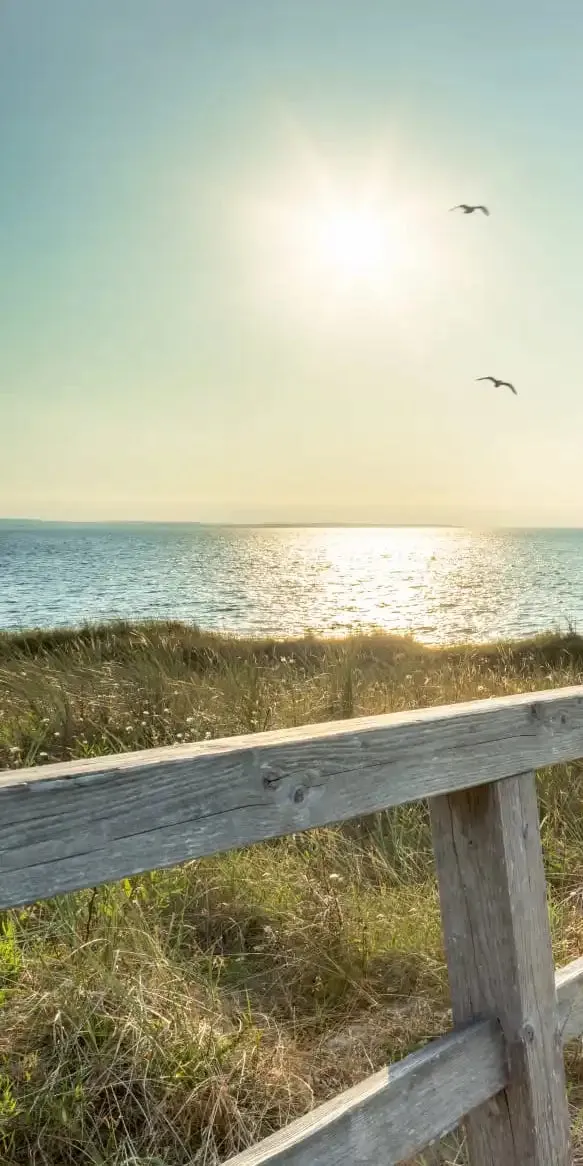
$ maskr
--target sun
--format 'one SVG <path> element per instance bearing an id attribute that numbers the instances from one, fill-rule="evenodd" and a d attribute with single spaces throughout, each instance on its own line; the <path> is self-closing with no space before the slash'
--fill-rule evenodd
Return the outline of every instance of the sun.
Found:
<path id="1" fill-rule="evenodd" d="M 349 171 L 327 165 L 318 154 L 267 182 L 263 190 L 259 186 L 242 201 L 241 238 L 245 240 L 246 266 L 259 309 L 293 321 L 302 318 L 312 327 L 334 321 L 342 328 L 346 319 L 354 329 L 357 316 L 372 322 L 390 311 L 395 319 L 406 311 L 420 282 L 427 286 L 426 274 L 433 265 L 433 247 L 424 226 L 419 224 L 415 201 L 399 180 L 398 168 L 387 172 L 385 165 L 364 164 Z"/>
<path id="2" fill-rule="evenodd" d="M 337 276 L 350 281 L 366 280 L 388 274 L 396 251 L 396 240 L 392 237 L 388 217 L 372 206 L 352 206 L 348 204 L 319 209 L 304 222 L 304 238 L 299 240 L 312 256 L 313 260 L 322 267 L 328 268 L 331 276 Z"/>
<path id="3" fill-rule="evenodd" d="M 357 305 L 373 310 L 377 304 L 383 310 L 399 296 L 417 256 L 417 242 L 412 236 L 403 212 L 387 198 L 329 188 L 287 191 L 283 196 L 257 201 L 247 236 L 249 245 L 249 265 L 262 285 L 261 295 L 264 301 L 308 313 L 312 320 L 345 312 Z"/>
<path id="4" fill-rule="evenodd" d="M 372 199 L 356 198 L 327 191 L 317 197 L 313 194 L 276 207 L 270 228 L 267 220 L 267 229 L 275 244 L 279 264 L 287 273 L 292 288 L 295 283 L 307 293 L 337 295 L 352 289 L 359 292 L 388 287 L 402 261 L 403 237 L 394 218 L 387 207 L 376 203 Z"/>

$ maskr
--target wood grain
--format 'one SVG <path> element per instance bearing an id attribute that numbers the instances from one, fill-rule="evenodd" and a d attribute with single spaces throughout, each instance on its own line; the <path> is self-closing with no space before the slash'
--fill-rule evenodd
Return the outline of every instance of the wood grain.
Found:
<path id="1" fill-rule="evenodd" d="M 568 1112 L 558 1007 L 553 966 L 534 774 L 526 774 L 436 799 L 431 803 L 433 839 L 438 875 L 454 1020 L 456 1024 L 486 1016 L 498 1016 L 506 1041 L 510 1080 L 503 1094 L 478 1108 L 467 1120 L 470 1166 L 568 1166 L 571 1161 Z"/>
<path id="2" fill-rule="evenodd" d="M 478 1023 L 434 1042 L 423 1050 L 386 1069 L 313 1111 L 257 1145 L 229 1160 L 229 1166 L 356 1166 L 388 1166 L 412 1155 L 453 1128 L 470 1109 L 499 1091 L 508 1077 L 501 1032 L 495 1021 Z"/>
<path id="3" fill-rule="evenodd" d="M 74 762 L 0 774 L 0 908 L 18 905 L 204 855 L 362 815 L 401 803 L 452 791 L 539 766 L 583 756 L 583 688 L 579 687 L 267 733 L 219 741 Z"/>

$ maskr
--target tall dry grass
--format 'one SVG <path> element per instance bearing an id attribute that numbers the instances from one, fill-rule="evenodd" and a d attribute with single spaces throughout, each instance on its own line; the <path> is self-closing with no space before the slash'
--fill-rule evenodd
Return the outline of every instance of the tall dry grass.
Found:
<path id="1" fill-rule="evenodd" d="M 448 1028 L 448 1001 L 426 808 L 415 804 L 334 830 L 321 830 L 0 915 L 0 1163 L 20 1165 L 181 1166 L 217 1163 L 320 1101 Z M 342 641 L 252 642 L 209 636 L 178 625 L 120 625 L 69 632 L 0 637 L 0 767 L 18 766 L 328 719 L 578 683 L 583 675 L 583 641 L 573 635 L 481 649 L 428 650 L 412 642 L 379 635 Z M 540 799 L 556 962 L 560 964 L 583 952 L 583 766 L 575 764 L 540 773 Z M 583 1078 L 578 1051 L 570 1049 L 568 1067 L 575 1126 Z M 454 1139 L 424 1161 L 462 1162 L 464 1145 Z"/>

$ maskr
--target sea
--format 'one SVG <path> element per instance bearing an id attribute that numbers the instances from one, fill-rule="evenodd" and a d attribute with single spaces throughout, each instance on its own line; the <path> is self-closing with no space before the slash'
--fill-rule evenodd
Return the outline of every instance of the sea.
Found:
<path id="1" fill-rule="evenodd" d="M 205 629 L 251 636 L 293 637 L 307 633 L 332 636 L 375 629 L 408 634 L 427 644 L 491 641 L 583 626 L 583 531 L 558 529 L 475 531 L 457 528 L 351 527 L 247 527 L 164 524 L 75 524 L 0 522 L 0 629 L 51 628 L 114 620 L 179 620 Z"/>

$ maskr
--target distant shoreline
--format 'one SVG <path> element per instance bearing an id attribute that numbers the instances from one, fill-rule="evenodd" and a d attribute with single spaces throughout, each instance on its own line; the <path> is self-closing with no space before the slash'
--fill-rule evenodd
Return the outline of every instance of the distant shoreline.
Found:
<path id="1" fill-rule="evenodd" d="M 478 533 L 491 532 L 583 532 L 583 525 L 539 524 L 477 524 L 425 522 L 348 522 L 330 521 L 296 522 L 273 521 L 267 522 L 247 521 L 154 520 L 122 519 L 104 520 L 13 518 L 0 518 L 0 528 L 73 528 L 110 529 L 114 527 L 125 529 L 146 528 L 251 530 L 255 529 L 276 530 L 325 530 L 329 529 L 346 530 L 455 530 Z"/>
<path id="2" fill-rule="evenodd" d="M 171 527 L 269 529 L 444 529 L 465 529 L 462 525 L 451 523 L 411 523 L 333 522 L 251 522 L 223 521 L 207 522 L 196 520 L 148 520 L 126 519 L 108 520 L 38 519 L 0 518 L 0 526 L 25 526 L 40 527 L 44 526 L 99 527 Z"/>

